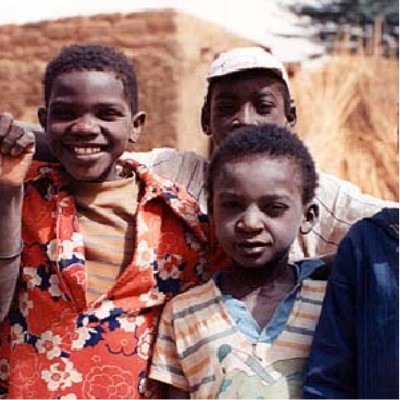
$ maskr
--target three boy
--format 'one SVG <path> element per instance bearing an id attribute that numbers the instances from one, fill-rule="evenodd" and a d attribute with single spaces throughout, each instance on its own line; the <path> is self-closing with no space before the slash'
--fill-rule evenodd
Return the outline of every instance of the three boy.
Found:
<path id="1" fill-rule="evenodd" d="M 154 172 L 184 183 L 205 208 L 204 175 L 208 161 L 191 153 L 180 153 L 170 149 L 143 154 L 122 154 L 127 141 L 136 139 L 145 116 L 132 106 L 128 86 L 123 81 L 124 73 L 113 73 L 114 60 L 104 67 L 79 67 L 80 53 L 67 70 L 60 72 L 55 105 L 47 104 L 47 113 L 41 112 L 41 122 L 52 139 L 53 152 L 63 161 L 67 176 L 62 175 L 54 166 L 35 164 L 26 184 L 24 231 L 23 279 L 18 289 L 20 304 L 10 320 L 13 334 L 14 357 L 7 375 L 12 395 L 21 396 L 34 394 L 39 398 L 46 390 L 61 396 L 73 393 L 82 396 L 112 397 L 122 394 L 104 392 L 96 379 L 110 379 L 110 389 L 119 380 L 125 397 L 146 396 L 144 382 L 154 326 L 160 307 L 167 298 L 192 282 L 199 283 L 205 272 L 206 238 L 193 199 L 186 197 L 170 182 L 160 181 L 133 162 L 126 163 L 120 169 L 118 158 L 134 158 L 148 163 Z M 217 146 L 227 136 L 243 125 L 273 122 L 280 125 L 294 126 L 296 118 L 290 99 L 288 80 L 284 68 L 277 60 L 260 48 L 243 48 L 223 53 L 210 67 L 208 93 L 203 111 L 202 122 L 204 131 L 212 135 Z M 320 226 L 309 235 L 298 238 L 292 250 L 291 259 L 325 254 L 336 249 L 337 243 L 352 222 L 381 208 L 386 203 L 362 194 L 351 185 L 321 174 L 319 201 L 322 209 Z M 90 226 L 93 220 L 103 226 L 124 226 L 122 235 L 113 229 L 118 249 L 123 248 L 127 258 L 115 262 L 112 250 L 107 254 L 95 252 L 106 247 Z M 12 258 L 0 260 L 1 267 L 19 262 L 19 232 L 15 231 L 11 240 L 8 230 L 3 230 L 1 254 Z M 4 148 L 15 130 L 11 123 L 0 132 L 6 139 L 2 140 L 3 161 L 29 147 L 28 143 L 19 143 L 26 135 L 14 136 L 15 147 Z M 69 319 L 58 324 L 54 334 L 51 321 L 39 327 L 29 308 L 37 307 L 36 294 L 42 305 L 52 302 L 57 305 L 54 313 L 49 313 L 47 305 L 37 313 L 39 320 L 46 321 L 69 310 L 65 315 Z M 21 184 L 25 172 L 20 170 L 15 192 L 11 191 L 13 210 L 1 218 L 13 218 L 3 226 L 16 227 L 15 218 L 22 203 Z M 115 189 L 116 196 L 90 208 L 91 200 Z M 93 247 L 85 241 L 89 253 L 84 256 L 82 237 L 76 229 L 84 229 L 84 236 L 95 238 Z M 18 371 L 36 363 L 41 365 L 27 380 Z M 79 116 L 79 125 L 66 136 L 62 126 Z M 114 136 L 105 126 L 110 120 L 121 125 Z M 101 259 L 109 256 L 107 265 L 117 264 L 117 270 L 101 268 Z M 114 202 L 126 198 L 133 199 L 127 207 Z M 68 73 L 75 74 L 71 88 L 69 79 L 61 79 Z M 103 93 L 110 93 L 111 100 L 99 101 Z M 118 221 L 114 220 L 116 206 L 121 210 Z M 89 75 L 87 86 L 81 79 L 84 73 Z M 53 87 L 49 85 L 47 101 L 51 99 Z M 94 261 L 83 264 L 90 252 Z M 106 362 L 111 353 L 118 361 Z M 28 167 L 31 155 L 23 155 Z M 132 357 L 129 363 L 121 361 L 127 356 Z M 109 283 L 98 290 L 101 281 Z M 79 222 L 75 217 L 75 209 L 80 217 Z M 89 292 L 93 297 L 92 302 L 88 301 Z M 183 165 L 187 172 L 182 176 Z M 87 270 L 89 281 L 84 279 Z M 133 204 L 137 197 L 140 204 Z"/>
<path id="2" fill-rule="evenodd" d="M 215 147 L 219 145 L 226 137 L 243 125 L 264 123 L 272 123 L 294 129 L 297 118 L 293 100 L 290 93 L 290 85 L 286 70 L 282 63 L 261 47 L 245 47 L 232 49 L 218 55 L 209 68 L 207 77 L 208 87 L 202 111 L 201 123 L 204 133 L 212 137 Z M 299 235 L 292 246 L 291 259 L 295 260 L 335 253 L 340 240 L 348 230 L 351 224 L 364 217 L 373 215 L 384 207 L 397 207 L 396 203 L 382 200 L 361 193 L 357 186 L 319 171 L 320 183 L 316 198 L 320 206 L 319 220 L 311 233 L 306 236 Z M 184 185 L 193 196 L 198 200 L 203 211 L 207 211 L 205 184 L 208 160 L 191 152 L 182 152 L 172 149 L 155 149 L 147 153 L 134 153 L 134 158 L 146 164 L 154 173 L 167 177 L 173 181 Z M 132 154 L 126 153 L 122 157 L 132 157 Z M 42 157 L 49 155 L 42 153 Z"/>

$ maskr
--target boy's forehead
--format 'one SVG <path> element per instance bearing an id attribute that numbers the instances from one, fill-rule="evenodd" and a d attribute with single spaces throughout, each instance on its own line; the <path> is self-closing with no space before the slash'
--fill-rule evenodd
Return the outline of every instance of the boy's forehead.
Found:
<path id="1" fill-rule="evenodd" d="M 268 151 L 260 153 L 249 154 L 226 159 L 216 171 L 214 178 L 214 186 L 216 182 L 218 188 L 240 185 L 248 187 L 250 191 L 257 184 L 266 185 L 265 189 L 270 186 L 285 187 L 290 187 L 290 191 L 301 192 L 302 188 L 302 175 L 300 167 L 297 162 L 289 157 L 271 155 Z"/>
<path id="2" fill-rule="evenodd" d="M 70 103 L 84 103 L 88 104 L 103 103 L 125 104 L 129 102 L 124 90 L 123 82 L 115 76 L 113 72 L 97 71 L 77 71 L 59 74 L 54 81 L 51 88 L 49 102 L 54 103 L 66 101 Z"/>
<path id="3" fill-rule="evenodd" d="M 248 153 L 233 155 L 228 155 L 220 160 L 220 167 L 216 170 L 218 171 L 222 170 L 228 173 L 232 171 L 232 166 L 240 166 L 240 169 L 244 170 L 249 169 L 253 170 L 255 166 L 269 165 L 272 166 L 284 166 L 293 173 L 301 172 L 301 168 L 297 160 L 291 156 L 271 154 L 269 151 L 262 151 L 260 152 Z M 268 175 L 270 172 L 268 168 L 263 170 L 263 174 Z"/>
<path id="4" fill-rule="evenodd" d="M 269 92 L 272 91 L 274 95 L 283 96 L 282 85 L 285 85 L 283 81 L 274 74 L 267 71 L 243 71 L 221 77 L 214 81 L 212 86 L 208 87 L 212 92 L 213 98 L 224 96 L 222 97 L 229 96 L 239 97 L 246 93 L 258 91 L 265 89 Z"/>
<path id="5" fill-rule="evenodd" d="M 123 94 L 123 82 L 116 76 L 114 72 L 110 71 L 82 70 L 72 71 L 64 72 L 56 76 L 53 82 L 52 89 L 53 95 L 56 93 L 63 92 L 73 94 L 83 93 L 92 94 L 97 94 L 101 93 L 113 95 L 117 93 Z"/>
<path id="6" fill-rule="evenodd" d="M 108 70 L 83 69 L 73 69 L 71 70 L 62 71 L 54 77 L 54 82 L 64 82 L 68 83 L 68 80 L 72 79 L 86 81 L 90 83 L 96 82 L 100 82 L 109 81 L 107 82 L 116 81 L 120 81 L 122 84 L 122 80 L 118 78 L 114 71 Z"/>

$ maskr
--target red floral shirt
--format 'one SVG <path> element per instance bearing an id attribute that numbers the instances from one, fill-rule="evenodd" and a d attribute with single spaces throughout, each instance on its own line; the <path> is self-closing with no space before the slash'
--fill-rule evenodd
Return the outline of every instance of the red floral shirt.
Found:
<path id="1" fill-rule="evenodd" d="M 23 211 L 23 234 L 24 248 L 14 307 L 3 324 L 0 336 L 0 391 L 4 396 L 24 398 L 137 398 L 154 396 L 145 383 L 154 335 L 162 305 L 172 296 L 192 285 L 204 281 L 209 275 L 207 268 L 207 246 L 208 226 L 206 217 L 201 214 L 195 201 L 181 188 L 168 181 L 151 174 L 136 162 L 129 162 L 143 184 L 136 215 L 136 242 L 133 260 L 118 278 L 112 288 L 94 303 L 88 303 L 86 297 L 85 249 L 77 218 L 73 196 L 68 193 L 68 184 L 61 178 L 59 166 L 34 162 L 26 181 Z"/>

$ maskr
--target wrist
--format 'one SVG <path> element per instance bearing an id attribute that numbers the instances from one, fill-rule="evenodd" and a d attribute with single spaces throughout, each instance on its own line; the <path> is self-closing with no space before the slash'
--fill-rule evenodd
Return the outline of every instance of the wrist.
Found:
<path id="1" fill-rule="evenodd" d="M 6 198 L 10 199 L 14 197 L 18 197 L 22 196 L 23 192 L 23 185 L 16 186 L 4 185 L 1 188 L 2 198 L 6 197 Z"/>
<path id="2" fill-rule="evenodd" d="M 6 191 L 1 190 L 0 201 L 0 255 L 6 256 L 6 259 L 10 259 L 18 257 L 21 246 L 21 231 L 22 217 L 23 195 L 23 186 L 12 189 L 8 187 Z"/>
<path id="3" fill-rule="evenodd" d="M 10 261 L 15 259 L 21 255 L 23 250 L 23 243 L 21 240 L 20 242 L 17 249 L 14 251 L 9 251 L 11 252 L 6 254 L 0 253 L 0 261 L 3 260 L 5 260 Z"/>

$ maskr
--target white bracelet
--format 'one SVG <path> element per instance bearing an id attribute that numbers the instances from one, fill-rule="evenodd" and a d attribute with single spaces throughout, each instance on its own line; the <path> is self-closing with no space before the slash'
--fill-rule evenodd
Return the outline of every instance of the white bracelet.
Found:
<path id="1" fill-rule="evenodd" d="M 16 253 L 9 255 L 1 255 L 0 253 L 0 260 L 10 260 L 15 258 L 21 255 L 23 250 L 23 243 L 21 240 L 19 249 Z"/>

